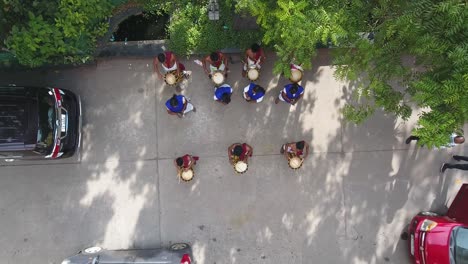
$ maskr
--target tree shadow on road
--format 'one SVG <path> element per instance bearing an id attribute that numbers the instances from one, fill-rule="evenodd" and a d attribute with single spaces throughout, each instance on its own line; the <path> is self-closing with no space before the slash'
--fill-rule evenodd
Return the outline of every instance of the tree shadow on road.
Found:
<path id="1" fill-rule="evenodd" d="M 415 213 L 426 208 L 436 208 L 445 202 L 451 184 L 434 169 L 444 157 L 442 153 L 404 145 L 403 140 L 409 131 L 408 124 L 380 112 L 360 126 L 345 123 L 338 109 L 351 101 L 350 91 L 357 85 L 333 81 L 328 51 L 322 50 L 303 80 L 307 90 L 304 97 L 295 107 L 284 104 L 275 105 L 273 101 L 287 80 L 271 74 L 267 65 L 259 83 L 268 89 L 264 101 L 259 104 L 249 104 L 242 99 L 241 92 L 247 81 L 236 77 L 241 73 L 233 70 L 228 80 L 236 90 L 233 100 L 227 107 L 212 101 L 213 88 L 209 80 L 190 61 L 185 63 L 195 71 L 182 93 L 191 98 L 198 110 L 181 120 L 165 112 L 164 104 L 174 91 L 158 83 L 153 73 L 150 59 L 117 59 L 100 61 L 96 67 L 82 67 L 59 72 L 35 73 L 41 84 L 56 85 L 82 94 L 84 113 L 84 135 L 81 163 L 72 166 L 58 165 L 68 171 L 64 180 L 59 174 L 41 179 L 54 182 L 56 193 L 47 197 L 37 193 L 29 198 L 37 204 L 52 198 L 54 202 L 45 207 L 52 211 L 63 211 L 63 217 L 53 216 L 51 221 L 60 225 L 56 231 L 51 224 L 43 232 L 51 235 L 54 244 L 66 244 L 66 252 L 58 251 L 46 257 L 48 261 L 59 261 L 54 257 L 63 257 L 93 242 L 108 248 L 151 247 L 183 240 L 193 243 L 197 263 L 311 263 L 318 260 L 324 263 L 401 263 L 407 258 L 406 244 L 399 240 L 400 232 Z M 229 143 L 246 142 L 254 146 L 254 155 L 247 175 L 236 175 L 227 161 L 226 150 Z M 311 144 L 313 152 L 299 171 L 292 171 L 279 153 L 279 147 L 284 143 L 303 139 Z M 186 153 L 201 155 L 194 182 L 187 184 L 178 184 L 171 159 Z M 32 233 L 35 225 L 28 223 L 24 228 Z M 43 258 L 37 249 L 28 255 Z M 48 168 L 40 165 L 41 173 L 47 174 Z M 42 248 L 50 249 L 54 245 L 47 243 Z M 70 189 L 63 184 L 77 187 Z"/>

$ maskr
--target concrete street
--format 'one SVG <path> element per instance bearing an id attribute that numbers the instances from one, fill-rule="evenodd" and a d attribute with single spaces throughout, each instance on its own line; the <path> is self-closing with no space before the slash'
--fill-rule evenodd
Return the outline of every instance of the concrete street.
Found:
<path id="1" fill-rule="evenodd" d="M 241 78 L 239 56 L 234 54 L 227 83 L 234 87 L 232 102 L 227 107 L 213 101 L 213 86 L 200 67 L 193 62 L 196 56 L 184 61 L 188 69 L 193 71 L 191 79 L 183 85 L 182 93 L 189 97 L 198 110 L 182 119 L 167 114 L 164 104 L 175 91 L 152 75 L 152 58 L 120 58 L 99 61 L 96 65 L 59 70 L 42 70 L 17 73 L 0 72 L 0 84 L 37 85 L 56 86 L 74 91 L 81 96 L 83 107 L 83 137 L 82 148 L 78 156 L 56 161 L 36 161 L 5 163 L 0 168 L 0 263 L 59 263 L 65 258 L 88 246 L 97 245 L 110 249 L 133 248 L 147 248 L 179 242 L 190 242 L 197 264 L 304 263 L 351 264 L 409 263 L 407 243 L 398 238 L 409 221 L 418 211 L 433 210 L 444 212 L 463 182 L 468 182 L 468 173 L 449 169 L 443 175 L 438 172 L 442 162 L 450 161 L 452 154 L 468 154 L 468 145 L 434 151 L 403 143 L 416 121 L 418 110 L 408 123 L 380 112 L 361 126 L 346 124 L 339 109 L 349 101 L 352 86 L 335 80 L 328 50 L 320 50 L 311 70 L 307 71 L 302 83 L 306 91 L 303 99 L 295 106 L 272 102 L 288 80 L 272 74 L 274 54 L 269 54 L 258 84 L 268 89 L 264 102 L 250 105 L 240 95 L 248 82 Z M 279 151 L 282 144 L 305 139 L 311 146 L 312 152 L 300 170 L 292 171 Z M 238 176 L 228 162 L 227 147 L 235 142 L 246 142 L 253 146 L 254 154 L 247 173 Z M 179 184 L 172 159 L 187 153 L 200 156 L 194 181 Z"/>

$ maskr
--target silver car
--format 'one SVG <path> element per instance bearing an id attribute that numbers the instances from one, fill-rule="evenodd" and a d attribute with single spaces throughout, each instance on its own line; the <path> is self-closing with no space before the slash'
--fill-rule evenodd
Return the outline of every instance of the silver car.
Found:
<path id="1" fill-rule="evenodd" d="M 136 263 L 141 264 L 145 263 L 152 264 L 160 263 L 169 264 L 193 264 L 192 259 L 192 251 L 190 246 L 185 243 L 177 243 L 172 245 L 168 248 L 148 249 L 113 250 L 106 250 L 99 247 L 92 247 L 84 249 L 77 254 L 62 261 L 62 264 L 134 264 Z"/>

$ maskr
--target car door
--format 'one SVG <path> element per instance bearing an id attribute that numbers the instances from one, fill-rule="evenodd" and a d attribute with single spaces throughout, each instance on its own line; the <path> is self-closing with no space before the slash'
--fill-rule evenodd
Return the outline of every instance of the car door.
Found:
<path id="1" fill-rule="evenodd" d="M 468 184 L 463 184 L 460 189 L 458 193 L 452 203 L 447 213 L 447 216 L 451 218 L 456 220 L 458 222 L 463 223 L 468 225 Z"/>

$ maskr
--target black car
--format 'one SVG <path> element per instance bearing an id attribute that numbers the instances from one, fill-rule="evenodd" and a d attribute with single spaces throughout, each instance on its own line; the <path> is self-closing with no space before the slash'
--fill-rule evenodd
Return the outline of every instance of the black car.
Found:
<path id="1" fill-rule="evenodd" d="M 23 87 L 22 86 L 0 86 L 0 158 L 7 162 L 19 159 L 52 159 L 71 157 L 79 147 L 81 136 L 81 105 L 80 98 L 70 91 L 64 89 L 44 87 Z"/>

